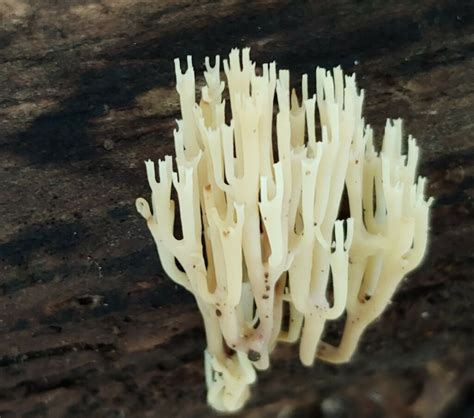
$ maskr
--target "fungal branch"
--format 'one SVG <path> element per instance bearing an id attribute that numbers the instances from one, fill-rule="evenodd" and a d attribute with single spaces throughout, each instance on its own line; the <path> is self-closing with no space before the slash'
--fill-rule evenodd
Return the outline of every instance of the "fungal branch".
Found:
<path id="1" fill-rule="evenodd" d="M 372 132 L 362 118 L 363 92 L 357 90 L 354 76 L 345 76 L 339 67 L 330 72 L 317 68 L 316 73 L 316 94 L 309 98 L 307 75 L 301 79 L 302 100 L 301 105 L 295 91 L 290 92 L 290 74 L 285 70 L 277 71 L 275 63 L 264 64 L 258 74 L 248 49 L 232 51 L 223 64 L 232 118 L 226 118 L 225 83 L 221 78 L 220 57 L 216 56 L 213 67 L 206 57 L 201 99 L 197 104 L 194 70 L 189 56 L 185 73 L 181 69 L 179 60 L 175 60 L 177 87 L 182 112 L 174 134 L 176 170 L 171 155 L 157 162 L 158 177 L 152 160 L 145 163 L 151 194 L 152 210 L 144 198 L 136 199 L 137 210 L 145 219 L 156 244 L 163 268 L 170 278 L 193 294 L 203 317 L 206 333 L 205 369 L 209 404 L 220 411 L 235 411 L 242 407 L 250 396 L 250 386 L 256 379 L 255 369 L 269 368 L 270 354 L 278 341 L 300 342 L 300 358 L 304 365 L 311 365 L 316 356 L 331 362 L 345 361 L 351 356 L 364 328 L 380 314 L 403 277 L 421 262 L 426 246 L 429 202 L 424 199 L 422 179 L 415 180 L 418 150 L 413 139 L 409 140 L 408 159 L 401 154 L 401 124 L 397 121 L 387 125 L 381 154 L 376 154 L 372 142 Z M 347 319 L 340 347 L 333 347 L 320 341 L 326 320 L 338 319 L 347 309 Z M 350 219 L 337 220 L 345 189 L 349 200 Z M 174 237 L 176 205 L 171 196 L 173 187 L 177 196 L 182 239 Z M 275 97 L 278 109 L 275 118 L 273 112 Z M 317 113 L 321 129 L 317 136 Z"/>
<path id="2" fill-rule="evenodd" d="M 381 154 L 375 152 L 372 140 L 372 130 L 368 126 L 364 134 L 357 137 L 353 147 L 346 180 L 351 214 L 354 218 L 354 240 L 350 250 L 349 281 L 349 288 L 346 308 L 347 314 L 343 335 L 339 346 L 335 347 L 325 343 L 321 343 L 318 350 L 318 357 L 323 360 L 335 363 L 340 363 L 349 361 L 365 328 L 379 316 L 390 302 L 390 299 L 403 278 L 421 262 L 427 247 L 429 208 L 433 200 L 424 198 L 425 179 L 420 177 L 416 180 L 416 169 L 419 151 L 415 141 L 411 136 L 408 140 L 408 155 L 402 155 L 402 120 L 389 121 L 386 125 Z"/>

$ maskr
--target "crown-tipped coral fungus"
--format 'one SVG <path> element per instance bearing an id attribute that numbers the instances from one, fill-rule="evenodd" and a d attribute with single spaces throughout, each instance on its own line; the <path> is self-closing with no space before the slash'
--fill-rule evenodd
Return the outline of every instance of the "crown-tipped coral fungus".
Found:
<path id="1" fill-rule="evenodd" d="M 152 212 L 144 198 L 137 199 L 137 209 L 145 219 L 156 243 L 162 266 L 170 278 L 193 294 L 203 317 L 206 333 L 205 370 L 209 404 L 221 411 L 234 411 L 242 407 L 250 395 L 249 387 L 256 379 L 255 369 L 269 368 L 269 356 L 277 341 L 300 342 L 300 360 L 310 366 L 316 357 L 332 362 L 343 362 L 350 358 L 364 329 L 381 314 L 403 277 L 419 264 L 426 249 L 430 200 L 424 198 L 424 179 L 416 179 L 418 149 L 413 138 L 408 139 L 408 155 L 403 155 L 401 121 L 387 122 L 381 153 L 375 152 L 371 130 L 362 117 L 363 92 L 357 89 L 354 76 L 345 76 L 339 67 L 330 72 L 317 68 L 316 73 L 316 95 L 308 97 L 308 76 L 302 76 L 302 100 L 301 105 L 294 91 L 290 94 L 289 71 L 277 71 L 275 63 L 264 64 L 258 76 L 248 49 L 232 51 L 223 65 L 227 81 L 231 120 L 226 120 L 225 82 L 221 81 L 220 58 L 216 56 L 214 67 L 206 58 L 201 100 L 196 104 L 194 70 L 189 56 L 186 71 L 182 73 L 179 60 L 175 60 L 177 83 L 182 115 L 174 132 L 176 172 L 170 155 L 158 161 L 158 181 L 153 161 L 145 162 L 151 192 Z M 320 341 L 325 322 L 340 317 L 346 310 L 347 316 L 341 343 L 336 348 Z M 174 236 L 175 203 L 171 198 L 172 186 L 177 192 L 182 232 L 181 240 Z M 338 220 L 339 210 L 346 191 L 351 218 Z M 278 110 L 275 118 L 273 113 L 275 93 Z M 316 108 L 321 128 L 317 133 Z"/>

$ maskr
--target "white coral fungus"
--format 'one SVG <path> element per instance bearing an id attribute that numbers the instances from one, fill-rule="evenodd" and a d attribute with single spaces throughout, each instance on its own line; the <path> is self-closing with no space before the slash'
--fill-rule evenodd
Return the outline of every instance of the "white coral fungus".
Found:
<path id="1" fill-rule="evenodd" d="M 277 71 L 275 63 L 263 64 L 259 76 L 246 48 L 241 52 L 235 48 L 223 63 L 227 83 L 232 119 L 226 123 L 225 81 L 221 81 L 220 58 L 216 57 L 213 67 L 206 58 L 205 82 L 198 105 L 195 99 L 195 78 L 190 56 L 184 74 L 177 58 L 175 64 L 182 119 L 178 120 L 174 136 L 177 172 L 170 155 L 158 161 L 159 181 L 152 161 L 146 162 L 153 212 L 144 198 L 137 199 L 137 209 L 145 219 L 156 243 L 162 266 L 170 278 L 193 294 L 203 317 L 206 333 L 205 370 L 209 404 L 220 411 L 235 411 L 242 407 L 250 395 L 250 386 L 256 379 L 255 369 L 269 368 L 269 355 L 278 341 L 299 342 L 301 363 L 310 366 L 316 357 L 331 362 L 349 361 L 364 329 L 381 314 L 402 279 L 421 262 L 426 249 L 430 200 L 424 198 L 424 179 L 415 177 L 419 151 L 414 139 L 409 137 L 407 155 L 402 154 L 402 129 L 400 120 L 387 121 L 381 153 L 374 150 L 371 128 L 362 119 L 363 92 L 357 89 L 354 76 L 345 76 L 339 67 L 330 72 L 316 68 L 316 95 L 308 97 L 308 77 L 302 76 L 302 100 L 301 105 L 294 90 L 290 96 L 290 78 L 287 70 Z M 346 311 L 347 317 L 341 343 L 336 348 L 320 341 L 325 322 L 339 318 Z M 172 187 L 176 189 L 183 239 L 174 236 L 175 203 L 171 198 Z M 337 220 L 345 189 L 350 213 L 350 219 Z M 279 112 L 274 116 L 275 91 Z M 317 134 L 316 108 L 321 128 Z"/>

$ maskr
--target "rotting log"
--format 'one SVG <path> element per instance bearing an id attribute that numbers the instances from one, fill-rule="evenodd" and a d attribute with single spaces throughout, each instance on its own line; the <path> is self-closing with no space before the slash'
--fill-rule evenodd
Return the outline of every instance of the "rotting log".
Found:
<path id="1" fill-rule="evenodd" d="M 205 343 L 200 317 L 191 297 L 163 276 L 151 237 L 134 209 L 134 198 L 148 193 L 143 161 L 172 152 L 172 130 L 179 113 L 172 58 L 193 54 L 198 69 L 206 55 L 227 54 L 232 47 L 251 46 L 253 59 L 260 63 L 271 59 L 296 74 L 308 72 L 312 83 L 313 67 L 338 65 L 357 74 L 359 86 L 366 89 L 365 115 L 379 135 L 387 117 L 403 117 L 406 132 L 415 135 L 422 150 L 421 174 L 429 178 L 428 193 L 435 197 L 429 254 L 422 267 L 405 282 L 386 312 L 363 338 L 358 354 L 350 364 L 336 367 L 319 362 L 309 370 L 299 365 L 295 346 L 282 346 L 275 351 L 272 370 L 261 374 L 249 406 L 237 416 L 248 417 L 301 416 L 460 417 L 471 408 L 474 376 L 472 342 L 473 255 L 474 69 L 474 13 L 472 1 L 400 1 L 389 5 L 372 0 L 303 2 L 265 1 L 172 1 L 92 0 L 44 1 L 6 0 L 0 3 L 0 222 L 0 417 L 212 417 L 205 403 L 202 353 Z M 329 340 L 338 333 L 337 324 L 327 330 Z"/>

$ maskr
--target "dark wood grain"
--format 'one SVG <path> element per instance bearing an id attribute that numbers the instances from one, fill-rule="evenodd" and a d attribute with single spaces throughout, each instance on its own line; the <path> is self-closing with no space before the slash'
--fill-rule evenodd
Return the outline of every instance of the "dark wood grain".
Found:
<path id="1" fill-rule="evenodd" d="M 472 417 L 474 406 L 473 306 L 474 90 L 474 11 L 471 1 L 294 1 L 245 1 L 3 0 L 0 6 L 0 417 L 213 417 L 205 403 L 202 353 L 205 343 L 200 317 L 191 297 L 164 276 L 144 222 L 134 211 L 134 198 L 148 194 L 143 161 L 172 152 L 172 130 L 179 113 L 172 60 L 192 53 L 198 73 L 205 55 L 227 54 L 232 46 L 250 46 L 256 62 L 274 61 L 292 71 L 294 81 L 317 65 L 329 67 L 341 64 L 346 71 L 356 71 L 359 85 L 366 90 L 365 116 L 379 134 L 387 117 L 403 117 L 406 130 L 417 138 L 422 152 L 421 174 L 429 177 L 429 193 L 435 197 L 430 250 L 423 266 L 405 282 L 383 317 L 367 333 L 352 363 L 337 367 L 319 363 L 309 370 L 299 365 L 295 346 L 277 348 L 271 370 L 260 374 L 250 404 L 238 417 Z M 326 331 L 331 340 L 339 330 L 337 323 Z"/>

